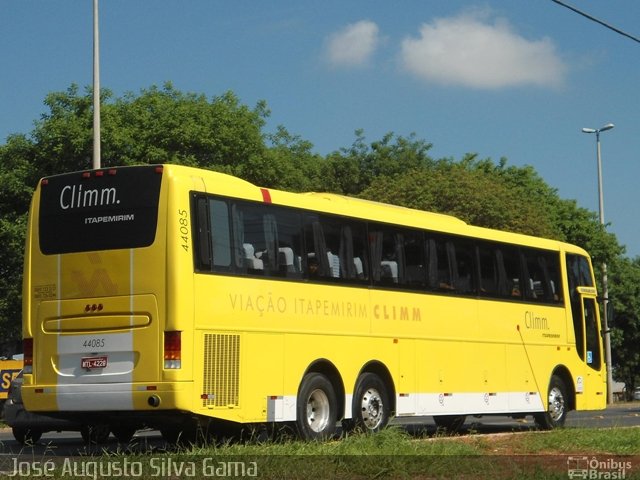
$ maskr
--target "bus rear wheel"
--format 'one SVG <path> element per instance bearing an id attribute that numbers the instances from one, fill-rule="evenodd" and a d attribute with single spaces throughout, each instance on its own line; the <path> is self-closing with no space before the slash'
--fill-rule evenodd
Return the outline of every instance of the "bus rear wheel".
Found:
<path id="1" fill-rule="evenodd" d="M 355 390 L 353 410 L 354 419 L 356 428 L 366 432 L 377 432 L 386 427 L 390 417 L 390 403 L 389 398 L 385 384 L 376 374 L 370 373 L 365 373 L 359 379 Z"/>
<path id="2" fill-rule="evenodd" d="M 535 422 L 539 428 L 546 430 L 562 427 L 565 423 L 569 407 L 568 400 L 569 402 L 568 392 L 567 388 L 563 380 L 558 375 L 552 375 L 548 389 L 548 407 L 546 412 L 535 414 L 534 417 Z"/>
<path id="3" fill-rule="evenodd" d="M 80 432 L 84 442 L 88 445 L 93 445 L 102 444 L 106 443 L 108 439 L 110 434 L 110 430 L 108 425 L 102 424 L 89 424 L 83 426 Z"/>
<path id="4" fill-rule="evenodd" d="M 131 427 L 119 425 L 120 426 L 115 426 L 111 428 L 111 432 L 118 441 L 120 443 L 127 444 L 130 442 L 137 430 L 135 427 Z"/>
<path id="5" fill-rule="evenodd" d="M 303 379 L 297 397 L 296 428 L 298 435 L 305 440 L 325 440 L 331 438 L 336 431 L 337 411 L 337 398 L 332 384 L 325 375 L 318 373 L 309 373 Z"/>
<path id="6" fill-rule="evenodd" d="M 28 428 L 13 427 L 12 432 L 14 437 L 20 444 L 25 445 L 33 445 L 39 441 L 42 435 L 42 432 L 36 429 Z"/>

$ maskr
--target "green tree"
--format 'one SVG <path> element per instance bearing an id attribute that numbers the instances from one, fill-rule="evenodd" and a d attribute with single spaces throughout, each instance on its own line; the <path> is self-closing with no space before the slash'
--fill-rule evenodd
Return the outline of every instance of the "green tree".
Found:
<path id="1" fill-rule="evenodd" d="M 129 93 L 117 99 L 107 90 L 102 91 L 102 166 L 154 163 L 177 163 L 218 170 L 241 176 L 246 173 L 247 166 L 268 156 L 263 129 L 269 112 L 264 101 L 252 109 L 242 104 L 234 94 L 229 92 L 209 100 L 203 95 L 179 92 L 169 82 L 161 88 L 153 87 L 141 91 L 139 95 Z M 73 85 L 65 91 L 49 93 L 44 100 L 47 111 L 36 123 L 30 135 L 12 135 L 0 149 L 0 327 L 10 341 L 20 338 L 22 263 L 27 213 L 31 196 L 39 178 L 48 175 L 91 168 L 92 146 L 92 97 L 90 88 L 81 95 L 77 86 Z M 286 147 L 310 151 L 312 147 L 297 139 L 279 146 L 279 156 L 286 165 Z"/>
<path id="2" fill-rule="evenodd" d="M 21 304 L 22 270 L 27 211 L 37 178 L 33 171 L 31 160 L 34 156 L 34 146 L 24 135 L 12 135 L 5 145 L 0 146 L 0 330 L 4 333 L 0 337 L 0 354 L 5 353 L 11 354 L 16 353 L 17 343 L 21 337 Z"/>
<path id="3" fill-rule="evenodd" d="M 384 178 L 391 178 L 409 171 L 427 167 L 432 161 L 428 154 L 432 144 L 417 138 L 413 133 L 409 137 L 397 136 L 393 133 L 386 133 L 382 139 L 367 145 L 363 130 L 357 130 L 355 140 L 350 148 L 344 148 L 329 155 L 322 168 L 325 190 L 333 192 L 354 195 L 359 194 L 371 184 L 375 179 Z"/>
<path id="4" fill-rule="evenodd" d="M 303 140 L 299 135 L 293 135 L 283 126 L 279 126 L 275 133 L 266 135 L 269 147 L 262 156 L 254 156 L 248 159 L 243 165 L 239 176 L 253 183 L 267 187 L 299 192 L 317 190 L 322 188 L 320 180 L 320 168 L 323 161 L 321 156 L 312 152 L 313 146 L 310 142 Z"/>
<path id="5" fill-rule="evenodd" d="M 161 90 L 155 86 L 144 90 L 137 96 L 131 93 L 103 107 L 103 157 L 107 165 L 116 165 L 140 163 L 173 163 L 222 170 L 232 174 L 239 174 L 247 159 L 263 155 L 265 150 L 262 129 L 269 114 L 265 102 L 259 102 L 253 110 L 242 104 L 234 93 L 228 92 L 209 101 L 205 95 L 179 92 L 169 82 Z"/>
<path id="6" fill-rule="evenodd" d="M 542 236 L 552 236 L 557 233 L 543 210 L 534 201 L 528 201 L 521 187 L 512 184 L 506 179 L 486 168 L 486 160 L 478 164 L 471 155 L 459 162 L 449 159 L 443 159 L 395 176 L 379 176 L 361 193 L 362 197 L 424 210 L 452 215 L 474 225 Z"/>
<path id="7" fill-rule="evenodd" d="M 609 267 L 609 295 L 615 312 L 613 325 L 610 325 L 611 331 L 611 339 L 612 361 L 614 368 L 613 374 L 616 379 L 625 383 L 628 396 L 635 387 L 640 385 L 640 344 L 640 258 L 628 259 L 619 255 Z"/>

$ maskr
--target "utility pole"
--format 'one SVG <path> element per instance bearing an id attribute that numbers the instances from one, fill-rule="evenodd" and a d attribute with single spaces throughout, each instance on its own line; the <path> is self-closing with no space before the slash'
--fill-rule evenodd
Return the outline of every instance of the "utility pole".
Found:
<path id="1" fill-rule="evenodd" d="M 603 312 L 602 327 L 604 334 L 604 341 L 605 355 L 607 366 L 607 404 L 613 404 L 613 380 L 612 371 L 610 331 L 608 323 L 608 283 L 607 264 L 603 261 L 602 268 Z M 599 213 L 599 219 L 602 226 L 605 227 L 604 208 L 604 199 L 602 177 L 602 169 L 600 139 L 600 133 L 614 128 L 614 124 L 610 123 L 598 129 L 586 128 L 581 129 L 583 133 L 596 133 L 596 149 L 597 165 L 598 187 Z"/>
<path id="2" fill-rule="evenodd" d="M 100 107 L 100 82 L 99 59 L 99 32 L 98 23 L 98 0 L 93 0 L 93 160 L 92 165 L 93 169 L 97 169 L 101 168 L 101 144 Z"/>

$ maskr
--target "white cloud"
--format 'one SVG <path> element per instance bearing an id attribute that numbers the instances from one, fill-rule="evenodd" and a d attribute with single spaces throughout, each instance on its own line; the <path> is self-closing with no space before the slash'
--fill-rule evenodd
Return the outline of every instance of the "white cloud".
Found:
<path id="1" fill-rule="evenodd" d="M 545 87 L 557 87 L 563 84 L 567 68 L 557 54 L 553 42 L 547 38 L 539 40 L 528 40 L 517 34 L 505 19 L 496 19 L 493 23 L 488 22 L 486 16 L 474 11 L 454 17 L 436 19 L 431 23 L 422 25 L 419 38 L 407 38 L 402 42 L 401 59 L 404 68 L 416 76 L 429 82 L 447 85 L 459 85 L 476 88 L 487 89 L 524 85 L 535 85 Z"/>
<path id="2" fill-rule="evenodd" d="M 363 20 L 356 23 L 350 24 L 340 31 L 333 34 L 328 38 L 326 46 L 326 53 L 328 61 L 332 66 L 339 67 L 344 67 L 361 66 L 366 65 L 373 54 L 379 42 L 378 34 L 379 30 L 377 25 L 373 22 L 367 20 Z"/>

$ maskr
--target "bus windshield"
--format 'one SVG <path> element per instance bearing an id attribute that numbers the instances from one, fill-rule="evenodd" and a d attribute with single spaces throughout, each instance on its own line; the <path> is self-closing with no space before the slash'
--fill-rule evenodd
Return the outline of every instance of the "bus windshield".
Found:
<path id="1" fill-rule="evenodd" d="M 42 180 L 39 222 L 39 237 L 41 249 L 44 254 L 59 254 L 77 252 L 144 247 L 152 244 L 155 239 L 162 167 L 142 166 L 116 169 L 108 169 L 82 174 L 78 173 L 52 176 Z"/>

